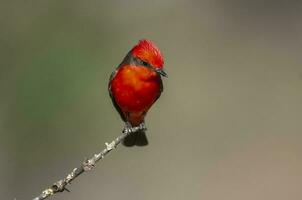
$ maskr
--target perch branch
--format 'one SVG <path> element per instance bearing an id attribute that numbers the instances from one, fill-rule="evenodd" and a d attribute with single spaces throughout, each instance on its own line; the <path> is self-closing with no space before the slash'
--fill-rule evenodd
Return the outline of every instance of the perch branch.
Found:
<path id="1" fill-rule="evenodd" d="M 76 178 L 84 172 L 92 170 L 97 162 L 104 158 L 107 154 L 118 146 L 125 137 L 136 132 L 140 130 L 144 130 L 145 128 L 144 123 L 139 126 L 130 128 L 126 128 L 121 132 L 123 133 L 110 143 L 105 143 L 106 147 L 100 153 L 94 154 L 92 158 L 86 160 L 82 163 L 80 167 L 74 168 L 71 173 L 70 173 L 64 178 L 56 182 L 48 188 L 43 191 L 42 192 L 39 196 L 36 197 L 32 200 L 43 200 L 59 192 L 70 191 L 65 187 L 68 185 Z"/>

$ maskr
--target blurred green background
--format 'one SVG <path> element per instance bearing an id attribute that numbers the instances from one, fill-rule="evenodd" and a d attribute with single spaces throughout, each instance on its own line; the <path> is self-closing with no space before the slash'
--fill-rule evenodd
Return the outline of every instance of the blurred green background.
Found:
<path id="1" fill-rule="evenodd" d="M 148 1 L 126 0 L 98 1 L 92 0 L 80 1 L 44 0 L 34 1 L 0 0 L 0 183 L 0 199 L 30 199 L 37 195 L 45 188 L 62 177 L 86 158 L 102 149 L 105 144 L 120 134 L 123 124 L 111 103 L 107 90 L 109 76 L 133 45 L 143 38 L 151 39 L 158 45 L 165 57 L 165 68 L 169 75 L 164 81 L 164 93 L 146 118 L 150 145 L 145 148 L 126 148 L 121 146 L 102 161 L 93 171 L 78 178 L 69 188 L 73 192 L 59 194 L 51 199 L 79 200 L 84 199 L 142 199 L 146 200 L 163 199 L 252 200 L 256 199 L 293 200 L 302 198 L 302 104 L 302 25 L 302 1 L 203 0 L 199 1 Z"/>

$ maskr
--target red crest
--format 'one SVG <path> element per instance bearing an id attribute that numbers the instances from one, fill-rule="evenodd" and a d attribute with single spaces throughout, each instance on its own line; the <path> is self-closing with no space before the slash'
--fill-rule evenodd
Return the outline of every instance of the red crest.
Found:
<path id="1" fill-rule="evenodd" d="M 137 45 L 133 47 L 132 51 L 133 55 L 149 63 L 153 66 L 157 68 L 163 68 L 164 62 L 163 56 L 162 55 L 160 51 L 152 41 L 145 39 L 142 40 L 141 39 Z"/>

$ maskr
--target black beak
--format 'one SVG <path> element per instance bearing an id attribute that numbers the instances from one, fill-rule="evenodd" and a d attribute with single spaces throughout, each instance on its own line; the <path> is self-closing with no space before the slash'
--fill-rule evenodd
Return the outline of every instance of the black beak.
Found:
<path id="1" fill-rule="evenodd" d="M 155 71 L 159 74 L 165 77 L 168 77 L 167 73 L 162 69 L 156 68 Z"/>

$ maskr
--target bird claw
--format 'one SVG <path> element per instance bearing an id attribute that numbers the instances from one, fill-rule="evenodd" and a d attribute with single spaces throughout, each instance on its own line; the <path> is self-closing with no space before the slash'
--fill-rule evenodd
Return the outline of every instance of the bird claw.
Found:
<path id="1" fill-rule="evenodd" d="M 123 131 L 125 134 L 129 134 L 133 132 L 131 127 L 125 127 Z"/>
<path id="2" fill-rule="evenodd" d="M 146 126 L 144 122 L 142 122 L 139 126 L 131 127 L 131 125 L 127 124 L 125 126 L 123 132 L 127 134 L 132 134 L 130 133 L 136 132 L 142 130 L 140 131 L 145 131 L 147 130 Z"/>
<path id="3" fill-rule="evenodd" d="M 143 122 L 139 125 L 139 129 L 143 131 L 146 131 L 147 129 L 147 128 L 144 122 Z"/>

